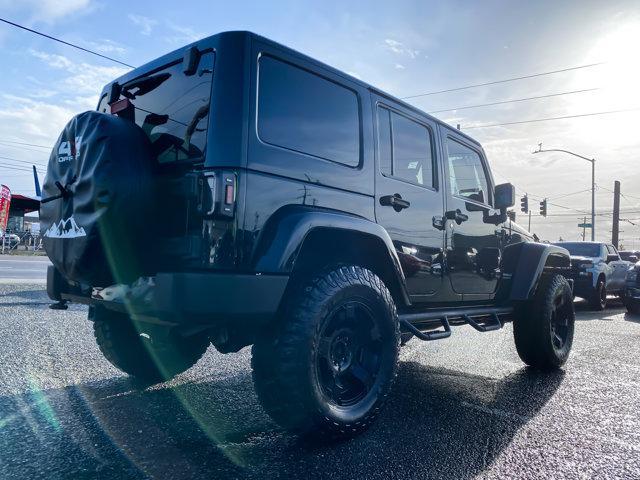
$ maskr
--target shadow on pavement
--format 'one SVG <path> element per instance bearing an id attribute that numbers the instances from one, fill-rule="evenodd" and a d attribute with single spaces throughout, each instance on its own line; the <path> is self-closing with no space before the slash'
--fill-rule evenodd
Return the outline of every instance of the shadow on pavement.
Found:
<path id="1" fill-rule="evenodd" d="M 518 430 L 537 414 L 556 391 L 563 379 L 563 372 L 544 374 L 525 368 L 499 380 L 409 362 L 401 364 L 395 389 L 383 414 L 369 431 L 353 440 L 331 445 L 311 446 L 279 430 L 262 411 L 257 402 L 249 373 L 200 380 L 196 383 L 168 384 L 145 389 L 125 377 L 45 391 L 36 390 L 18 395 L 0 397 L 0 467 L 6 477 L 29 478 L 270 478 L 276 477 L 348 479 L 358 477 L 387 479 L 408 477 L 471 478 L 485 470 L 509 444 Z"/>

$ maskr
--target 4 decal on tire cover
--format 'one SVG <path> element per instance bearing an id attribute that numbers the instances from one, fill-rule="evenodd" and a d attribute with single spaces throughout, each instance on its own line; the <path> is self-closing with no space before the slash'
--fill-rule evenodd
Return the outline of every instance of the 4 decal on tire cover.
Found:
<path id="1" fill-rule="evenodd" d="M 69 280 L 95 286 L 103 286 L 118 282 L 130 283 L 145 271 L 149 262 L 149 248 L 144 246 L 153 241 L 148 226 L 151 221 L 153 158 L 150 142 L 142 130 L 134 123 L 119 117 L 88 110 L 74 117 L 65 127 L 54 147 L 50 157 L 43 189 L 40 216 L 44 247 L 54 266 Z"/>

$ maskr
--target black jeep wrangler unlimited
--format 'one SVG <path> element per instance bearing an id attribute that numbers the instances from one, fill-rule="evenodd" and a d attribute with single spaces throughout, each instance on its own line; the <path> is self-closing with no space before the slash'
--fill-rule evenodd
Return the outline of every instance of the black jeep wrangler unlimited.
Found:
<path id="1" fill-rule="evenodd" d="M 234 352 L 251 344 L 254 383 L 263 407 L 280 425 L 297 433 L 329 436 L 352 435 L 367 427 L 382 407 L 395 379 L 400 346 L 412 336 L 428 341 L 450 337 L 450 326 L 467 324 L 480 332 L 495 330 L 512 320 L 517 351 L 525 363 L 541 369 L 559 368 L 568 359 L 575 324 L 571 287 L 564 275 L 571 265 L 566 249 L 533 242 L 530 234 L 506 217 L 515 199 L 511 184 L 495 185 L 482 147 L 470 137 L 411 106 L 337 70 L 250 32 L 229 32 L 211 36 L 132 71 L 104 88 L 97 110 L 79 114 L 68 123 L 55 146 L 48 165 L 41 210 L 45 248 L 54 266 L 48 272 L 48 295 L 63 309 L 68 301 L 87 303 L 99 348 L 113 365 L 129 374 L 152 382 L 169 378 L 193 366 L 211 343 L 221 352 Z"/>

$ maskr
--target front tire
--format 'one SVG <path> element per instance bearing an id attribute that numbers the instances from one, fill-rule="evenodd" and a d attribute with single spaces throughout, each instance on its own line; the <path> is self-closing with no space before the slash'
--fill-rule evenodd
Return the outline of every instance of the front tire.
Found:
<path id="1" fill-rule="evenodd" d="M 109 311 L 101 308 L 94 307 L 91 314 L 93 318 L 94 334 L 99 348 L 104 356 L 113 366 L 126 373 L 141 380 L 154 383 L 171 379 L 176 375 L 185 371 L 196 363 L 207 350 L 209 343 L 209 337 L 202 335 L 187 337 L 182 337 L 168 330 L 156 329 L 147 333 L 144 325 L 136 324 L 127 314 Z"/>
<path id="2" fill-rule="evenodd" d="M 639 315 L 640 313 L 640 302 L 632 300 L 627 299 L 623 300 L 628 313 L 635 315 Z"/>
<path id="3" fill-rule="evenodd" d="M 267 413 L 283 428 L 298 434 L 320 438 L 351 437 L 367 428 L 380 411 L 390 391 L 396 375 L 400 342 L 399 324 L 394 303 L 384 283 L 372 271 L 356 266 L 336 268 L 309 281 L 289 298 L 289 306 L 285 310 L 283 321 L 278 331 L 257 341 L 252 348 L 253 379 L 259 399 Z"/>
<path id="4" fill-rule="evenodd" d="M 564 277 L 558 274 L 543 277 L 533 299 L 521 306 L 516 315 L 514 322 L 514 338 L 517 351 L 523 362 L 530 366 L 544 370 L 550 370 L 559 368 L 567 361 L 573 342 L 575 318 L 571 287 Z"/>
<path id="5" fill-rule="evenodd" d="M 604 280 L 599 279 L 589 301 L 590 305 L 594 310 L 601 311 L 605 309 L 607 304 L 607 295 L 606 284 Z"/>

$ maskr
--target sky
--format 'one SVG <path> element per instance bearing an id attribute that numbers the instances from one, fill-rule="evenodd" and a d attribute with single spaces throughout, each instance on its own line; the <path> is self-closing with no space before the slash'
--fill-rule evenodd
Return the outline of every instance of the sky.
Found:
<path id="1" fill-rule="evenodd" d="M 562 153 L 531 154 L 542 141 L 544 149 L 561 148 L 596 159 L 596 239 L 610 240 L 613 180 L 622 181 L 621 236 L 624 247 L 640 249 L 640 54 L 640 1 L 404 1 L 333 1 L 311 2 L 276 0 L 268 2 L 165 1 L 45 0 L 0 0 L 0 17 L 46 33 L 136 66 L 198 39 L 224 30 L 251 30 L 332 65 L 398 97 L 404 97 L 586 65 L 598 65 L 515 81 L 411 98 L 406 101 L 465 131 L 483 144 L 497 182 L 513 182 L 519 197 L 528 192 L 533 212 L 530 229 L 546 240 L 578 240 L 583 232 L 576 226 L 590 211 L 590 163 Z M 52 146 L 64 125 L 76 113 L 95 108 L 102 86 L 129 68 L 0 23 L 0 180 L 18 193 L 34 194 L 29 164 L 36 163 L 43 177 L 50 149 L 15 143 Z M 636 110 L 603 115 L 497 126 L 490 125 L 630 109 Z M 474 108 L 459 108 L 553 94 L 549 97 Z M 547 218 L 538 216 L 538 201 L 546 197 L 550 203 Z M 517 221 L 527 227 L 528 219 L 518 209 Z"/>

